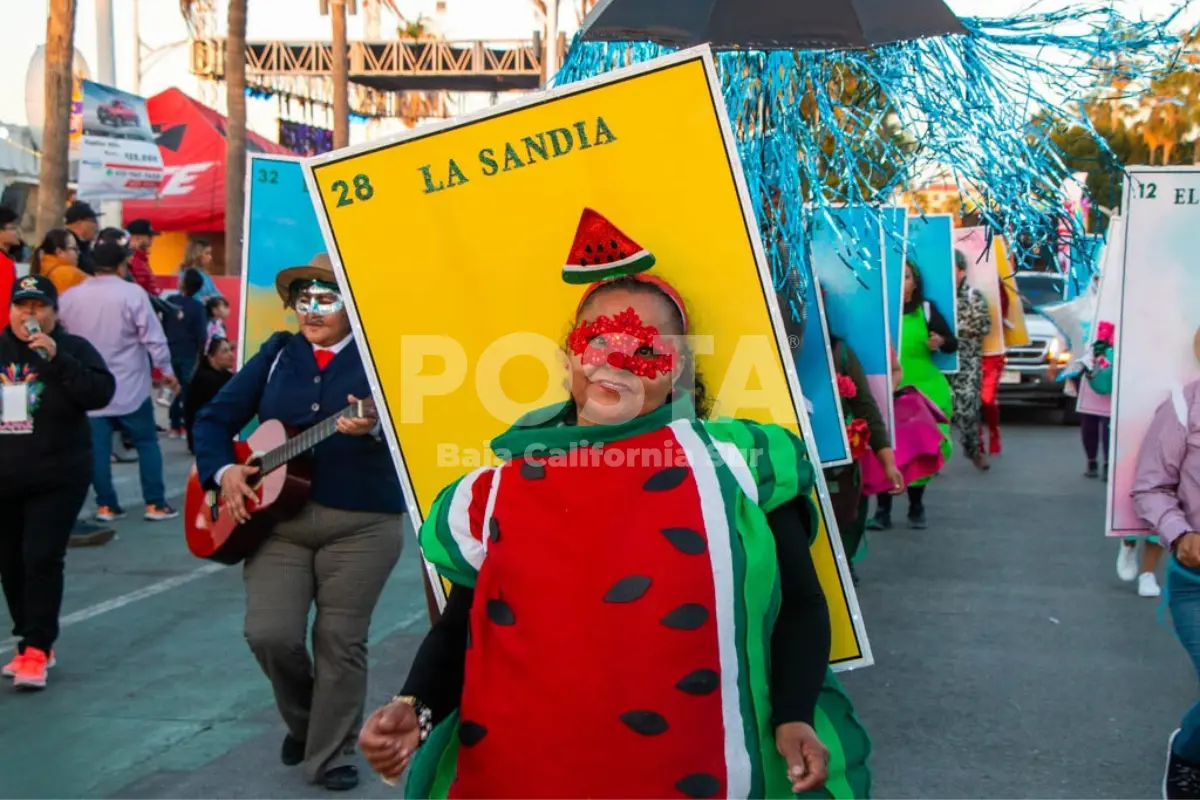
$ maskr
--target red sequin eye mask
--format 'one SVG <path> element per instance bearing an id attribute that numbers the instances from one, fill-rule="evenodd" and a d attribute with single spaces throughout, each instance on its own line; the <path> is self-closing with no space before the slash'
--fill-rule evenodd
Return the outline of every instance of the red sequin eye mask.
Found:
<path id="1" fill-rule="evenodd" d="M 679 353 L 673 342 L 662 337 L 656 327 L 644 325 L 632 306 L 613 317 L 601 316 L 589 322 L 582 322 L 569 334 L 568 345 L 572 352 L 579 356 L 585 365 L 606 365 L 649 379 L 673 371 Z"/>

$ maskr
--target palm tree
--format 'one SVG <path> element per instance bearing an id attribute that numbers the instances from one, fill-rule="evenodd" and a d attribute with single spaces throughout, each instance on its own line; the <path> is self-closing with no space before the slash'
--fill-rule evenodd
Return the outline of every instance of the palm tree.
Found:
<path id="1" fill-rule="evenodd" d="M 332 31 L 331 68 L 333 87 L 333 148 L 338 149 L 346 147 L 349 143 L 349 71 L 346 23 L 346 0 L 331 0 Z"/>
<path id="2" fill-rule="evenodd" d="M 45 117 L 41 158 L 36 224 L 36 239 L 40 241 L 46 231 L 59 225 L 66 205 L 68 183 L 70 110 L 73 81 L 74 33 L 77 2 L 73 0 L 50 0 L 48 8 L 45 60 Z"/>
<path id="3" fill-rule="evenodd" d="M 242 230 L 245 196 L 245 180 L 247 155 L 246 136 L 246 77 L 245 60 L 247 17 L 247 0 L 229 0 L 225 60 L 225 75 L 227 116 L 225 211 L 225 269 L 227 275 L 237 275 L 241 273 Z"/>

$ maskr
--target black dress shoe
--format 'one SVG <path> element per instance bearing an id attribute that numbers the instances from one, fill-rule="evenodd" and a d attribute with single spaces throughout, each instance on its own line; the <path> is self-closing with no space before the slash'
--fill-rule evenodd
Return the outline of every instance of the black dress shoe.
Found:
<path id="1" fill-rule="evenodd" d="M 296 766 L 304 761 L 306 747 L 305 742 L 298 740 L 287 734 L 282 744 L 280 756 L 282 763 L 286 766 Z"/>
<path id="2" fill-rule="evenodd" d="M 323 787 L 330 791 L 348 791 L 358 786 L 359 778 L 357 767 L 350 765 L 344 765 L 327 770 L 324 774 L 322 780 Z"/>

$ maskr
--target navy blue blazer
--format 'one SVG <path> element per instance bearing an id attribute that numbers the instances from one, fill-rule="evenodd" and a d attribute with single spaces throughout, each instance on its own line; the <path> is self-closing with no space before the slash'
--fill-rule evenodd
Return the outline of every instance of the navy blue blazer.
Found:
<path id="1" fill-rule="evenodd" d="M 193 430 L 198 475 L 204 486 L 213 487 L 216 472 L 234 461 L 233 439 L 253 419 L 281 421 L 286 427 L 303 430 L 346 408 L 348 395 L 365 398 L 372 393 L 355 341 L 350 341 L 321 371 L 318 367 L 310 343 L 301 335 L 276 332 L 197 415 Z M 405 510 L 400 483 L 386 443 L 371 436 L 334 435 L 312 450 L 312 500 L 328 507 L 345 510 L 397 514 Z"/>

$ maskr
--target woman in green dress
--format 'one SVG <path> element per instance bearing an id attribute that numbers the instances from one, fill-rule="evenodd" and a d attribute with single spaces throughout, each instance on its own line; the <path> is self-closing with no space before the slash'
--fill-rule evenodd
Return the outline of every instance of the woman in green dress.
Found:
<path id="1" fill-rule="evenodd" d="M 921 274 L 916 265 L 910 261 L 906 263 L 903 285 L 904 303 L 901 325 L 900 359 L 902 370 L 900 388 L 911 386 L 923 393 L 945 415 L 946 423 L 938 425 L 943 435 L 941 446 L 942 456 L 948 460 L 951 454 L 950 423 L 952 408 L 952 394 L 948 380 L 933 361 L 933 352 L 953 353 L 957 350 L 958 342 L 940 310 L 924 296 Z M 934 476 L 910 482 L 907 491 L 909 502 L 908 517 L 909 527 L 920 530 L 926 527 L 924 496 L 926 487 Z M 878 495 L 876 515 L 867 528 L 877 530 L 891 529 L 892 495 Z"/>

